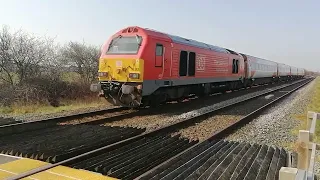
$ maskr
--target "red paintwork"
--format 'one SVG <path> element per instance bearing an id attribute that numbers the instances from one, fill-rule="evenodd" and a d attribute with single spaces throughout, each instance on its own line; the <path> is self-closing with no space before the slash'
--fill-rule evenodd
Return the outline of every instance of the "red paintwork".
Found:
<path id="1" fill-rule="evenodd" d="M 144 80 L 169 79 L 203 78 L 224 77 L 245 77 L 244 64 L 244 59 L 239 55 L 227 54 L 199 48 L 190 46 L 183 45 L 174 43 L 167 35 L 162 33 L 138 27 L 134 27 L 138 31 L 133 33 L 123 33 L 124 28 L 118 32 L 111 37 L 105 44 L 102 49 L 102 54 L 100 58 L 116 58 L 120 56 L 123 58 L 127 58 L 144 59 Z M 134 55 L 106 55 L 107 48 L 112 39 L 120 34 L 123 36 L 129 36 L 136 35 L 142 36 L 143 40 L 138 54 Z M 180 51 L 182 50 L 191 51 L 196 53 L 196 68 L 195 77 L 179 77 L 179 69 Z M 164 61 L 164 68 L 160 67 L 155 67 L 155 53 L 156 43 L 161 43 L 165 48 Z M 239 74 L 232 74 L 232 63 L 233 59 L 239 60 Z"/>

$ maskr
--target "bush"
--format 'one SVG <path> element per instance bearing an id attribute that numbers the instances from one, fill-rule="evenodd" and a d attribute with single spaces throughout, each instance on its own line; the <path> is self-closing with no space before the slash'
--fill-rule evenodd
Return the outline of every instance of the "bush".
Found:
<path id="1" fill-rule="evenodd" d="M 32 78 L 27 80 L 26 82 L 29 88 L 34 89 L 35 91 L 33 99 L 37 100 L 38 102 L 42 102 L 47 101 L 51 105 L 55 107 L 61 106 L 60 105 L 60 99 L 63 95 L 65 92 L 67 88 L 67 83 L 63 81 L 62 82 L 60 78 L 51 77 L 47 76 L 43 76 L 43 77 Z"/>
<path id="2" fill-rule="evenodd" d="M 15 95 L 13 86 L 5 85 L 6 84 L 1 84 L 0 87 L 0 105 L 3 106 L 11 106 L 15 100 Z"/>
<path id="3" fill-rule="evenodd" d="M 92 97 L 97 94 L 90 92 L 90 83 L 96 78 L 99 54 L 99 49 L 95 46 L 91 46 L 84 43 L 71 42 L 62 47 L 57 44 L 50 38 L 37 37 L 20 30 L 13 33 L 10 32 L 8 27 L 4 26 L 0 31 L 0 106 L 10 107 L 14 104 L 25 105 L 37 103 L 38 104 L 49 104 L 55 107 L 60 106 L 61 100 L 73 100 L 83 98 Z M 70 77 L 63 77 L 67 74 Z"/>
<path id="4" fill-rule="evenodd" d="M 96 94 L 90 91 L 89 84 L 80 82 L 65 82 L 58 78 L 53 78 L 46 76 L 40 77 L 28 79 L 24 84 L 15 88 L 8 86 L 1 87 L 0 94 L 0 106 L 10 106 L 15 103 L 18 103 L 22 105 L 35 104 L 33 103 L 48 104 L 52 106 L 57 107 L 61 105 L 60 103 L 61 99 L 68 100 L 73 100 L 81 98 L 83 99 L 96 96 Z"/>

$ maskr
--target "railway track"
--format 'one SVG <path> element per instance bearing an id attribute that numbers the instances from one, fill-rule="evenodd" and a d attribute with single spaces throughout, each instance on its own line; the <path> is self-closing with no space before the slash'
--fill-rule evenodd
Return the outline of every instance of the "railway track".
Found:
<path id="1" fill-rule="evenodd" d="M 130 108 L 122 107 L 115 107 L 117 108 L 105 109 L 106 110 L 93 111 L 84 113 L 58 117 L 40 120 L 34 121 L 25 121 L 17 122 L 12 120 L 9 122 L 5 124 L 0 124 L 0 136 L 4 136 L 14 134 L 22 133 L 24 132 L 37 130 L 47 128 L 54 127 L 59 124 L 68 121 L 76 121 L 83 118 L 89 118 L 93 116 L 97 116 L 106 114 L 121 113 L 126 113 L 129 109 Z"/>
<path id="2" fill-rule="evenodd" d="M 104 123 L 117 122 L 121 121 L 126 123 L 126 120 L 130 120 L 134 117 L 140 117 L 148 119 L 147 115 L 148 116 L 159 114 L 165 114 L 169 116 L 177 113 L 177 109 L 182 113 L 197 108 L 199 105 L 204 106 L 220 102 L 237 97 L 242 96 L 249 93 L 256 92 L 261 90 L 279 86 L 279 84 L 267 84 L 263 85 L 255 86 L 248 89 L 240 89 L 232 92 L 226 93 L 229 95 L 218 93 L 220 94 L 214 94 L 209 97 L 205 99 L 201 98 L 192 99 L 186 102 L 177 104 L 172 104 L 170 103 L 165 105 L 160 108 L 159 107 L 142 109 L 138 110 L 125 107 L 118 107 L 114 108 L 71 115 L 33 121 L 16 121 L 11 118 L 4 119 L 0 119 L 0 134 L 1 136 L 19 133 L 53 127 L 57 125 L 63 125 L 70 124 L 74 125 L 79 124 L 96 125 L 100 125 Z"/>
<path id="3" fill-rule="evenodd" d="M 146 128 L 146 133 L 169 125 L 180 120 L 186 112 L 194 111 L 195 109 L 199 109 L 199 107 L 220 106 L 224 104 L 228 104 L 232 103 L 232 101 L 245 98 L 247 96 L 251 95 L 255 95 L 272 88 L 279 86 L 279 84 L 270 84 L 268 85 L 263 85 L 247 89 L 243 89 L 236 91 L 230 92 L 223 94 L 214 94 L 208 97 L 204 98 L 191 98 L 181 103 L 169 103 L 163 106 L 156 108 L 143 109 L 143 110 L 136 113 L 131 113 L 126 116 L 111 118 L 106 119 L 102 121 L 95 121 L 89 123 L 91 124 L 103 124 L 109 126 L 142 128 Z"/>
<path id="4" fill-rule="evenodd" d="M 233 124 L 242 123 L 244 118 L 250 115 L 260 109 L 257 107 L 263 107 L 268 104 L 281 97 L 296 88 L 300 86 L 300 82 L 291 86 L 283 88 L 280 90 L 269 93 L 263 96 L 258 96 L 247 101 L 246 100 L 245 106 L 243 103 L 235 104 L 231 106 L 224 108 L 220 110 L 214 114 L 206 117 L 202 116 L 197 120 L 195 120 L 194 124 L 185 128 L 182 128 L 175 133 L 180 134 L 184 137 L 191 139 L 195 139 L 204 140 L 213 135 L 211 134 L 219 133 L 220 130 Z"/>
<path id="5" fill-rule="evenodd" d="M 13 124 L 20 123 L 23 121 L 19 121 L 12 118 L 8 118 L 0 117 L 0 126 Z"/>
<path id="6" fill-rule="evenodd" d="M 89 113 L 85 115 L 72 116 L 57 118 L 52 120 L 27 123 L 22 123 L 11 126 L 4 126 L 7 127 L 23 127 L 31 125 L 36 125 L 30 129 L 25 129 L 26 132 L 22 131 L 21 132 L 13 131 L 14 133 L 10 135 L 0 137 L 0 152 L 6 154 L 24 157 L 55 163 L 87 151 L 93 150 L 97 148 L 102 147 L 145 132 L 144 128 L 109 127 L 107 126 L 93 126 L 96 125 L 100 125 L 105 121 L 111 119 L 107 119 L 85 122 L 78 122 L 76 126 L 70 125 L 71 124 L 61 126 L 57 125 L 57 122 L 66 121 L 66 119 L 75 119 L 76 117 L 92 115 L 94 113 Z M 239 95 L 242 92 L 238 91 L 239 92 L 230 93 L 229 99 Z M 112 120 L 115 117 L 129 117 L 136 113 L 127 114 L 111 117 Z M 106 111 L 101 111 L 98 113 L 113 112 L 118 112 L 117 109 L 113 109 Z M 220 96 L 220 100 L 220 101 L 227 98 L 224 96 Z M 0 133 L 4 134 L 7 131 L 3 130 Z M 261 87 L 257 89 L 264 89 L 267 87 Z M 194 105 L 190 101 L 188 105 Z M 39 122 L 41 126 L 36 126 Z M 69 120 L 72 122 L 78 120 Z M 35 132 L 34 129 L 38 129 Z M 219 96 L 212 96 L 215 97 L 219 97 Z M 176 105 L 171 105 L 172 107 Z"/>
<path id="7" fill-rule="evenodd" d="M 209 97 L 205 99 L 203 98 L 190 97 L 189 99 L 182 103 L 169 103 L 156 107 L 150 107 L 137 110 L 132 110 L 131 113 L 122 114 L 117 116 L 113 116 L 108 118 L 104 118 L 82 119 L 76 119 L 74 120 L 61 122 L 60 124 L 84 124 L 99 125 L 104 124 L 110 126 L 128 125 L 132 119 L 137 118 L 145 120 L 144 123 L 148 123 L 149 119 L 151 122 L 154 115 L 165 114 L 165 116 L 189 111 L 194 109 L 198 107 L 199 105 L 204 106 L 212 104 L 230 99 L 244 95 L 248 93 L 256 92 L 257 91 L 268 88 L 270 88 L 280 85 L 278 84 L 267 84 L 253 87 L 248 89 L 239 89 L 239 90 L 227 93 L 228 97 L 221 93 L 213 94 Z M 137 127 L 136 125 L 132 127 Z"/>
<path id="8" fill-rule="evenodd" d="M 76 155 L 71 158 L 63 160 L 57 163 L 36 169 L 13 178 L 12 179 L 25 177 L 59 165 L 67 165 L 71 167 L 85 168 L 115 177 L 125 179 L 130 179 L 141 176 L 142 177 L 146 176 L 157 169 L 181 155 L 205 142 L 212 142 L 225 136 L 230 133 L 241 125 L 248 122 L 263 110 L 311 81 L 313 79 L 306 79 L 282 87 L 247 99 L 215 110 L 197 115 L 163 128 L 150 132 L 141 134 L 85 153 Z M 272 99 L 264 104 L 259 104 L 251 113 L 247 113 L 245 116 L 229 125 L 221 128 L 210 137 L 203 141 L 188 141 L 184 138 L 174 134 L 179 129 L 186 128 L 192 126 L 194 123 L 205 120 L 214 114 L 221 113 L 237 106 L 246 104 L 272 93 L 274 95 Z M 257 157 L 261 159 L 260 150 Z M 109 166 L 109 162 L 112 162 L 112 166 Z M 254 158 L 253 163 L 256 162 Z M 172 149 L 178 149 L 175 151 Z M 164 150 L 169 149 L 169 151 Z"/>
<path id="9" fill-rule="evenodd" d="M 143 180 L 148 179 L 158 179 L 165 180 L 173 179 L 177 180 L 205 179 L 227 180 L 231 179 L 240 180 L 261 180 L 265 179 L 270 180 L 278 180 L 278 172 L 282 166 L 286 166 L 286 163 L 288 154 L 284 149 L 280 148 L 263 145 L 234 142 L 220 140 L 218 141 L 205 141 L 201 143 L 195 148 L 191 148 L 187 151 L 167 161 L 156 168 L 151 170 L 134 179 L 139 179 Z"/>
<path id="10" fill-rule="evenodd" d="M 71 126 L 56 126 L 52 128 L 47 128 L 37 131 L 31 131 L 27 133 L 11 135 L 10 137 L 0 137 L 0 153 L 35 159 L 53 163 L 72 157 L 76 154 L 80 154 L 110 144 L 117 142 L 130 137 L 135 136 L 144 132 L 144 129 L 113 127 L 101 126 L 79 125 L 75 126 L 69 125 Z"/>

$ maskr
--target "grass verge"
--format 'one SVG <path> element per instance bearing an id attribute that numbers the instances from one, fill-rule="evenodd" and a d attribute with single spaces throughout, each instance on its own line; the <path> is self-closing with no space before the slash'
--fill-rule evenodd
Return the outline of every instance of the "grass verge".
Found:
<path id="1" fill-rule="evenodd" d="M 293 118 L 300 121 L 300 125 L 296 128 L 292 130 L 292 134 L 296 136 L 298 136 L 299 130 L 303 130 L 307 129 L 307 112 L 310 111 L 319 112 L 320 114 L 320 77 L 315 78 L 315 82 L 314 87 L 312 87 L 309 98 L 310 98 L 309 101 L 308 105 L 305 107 L 303 113 L 299 114 L 296 114 L 292 115 L 292 119 Z M 316 143 L 320 143 L 320 123 L 317 123 L 315 136 L 314 140 Z"/>
<path id="2" fill-rule="evenodd" d="M 37 114 L 45 114 L 58 113 L 66 111 L 71 111 L 80 109 L 93 107 L 110 106 L 106 101 L 105 99 L 96 97 L 97 98 L 88 98 L 84 99 L 68 100 L 69 101 L 63 100 L 61 102 L 62 106 L 56 107 L 51 106 L 48 104 L 39 104 L 39 103 L 27 105 L 22 105 L 17 103 L 10 107 L 0 107 L 0 112 L 1 114 L 12 115 L 12 116 L 16 115 L 20 115 L 32 113 Z"/>
<path id="3" fill-rule="evenodd" d="M 315 86 L 314 91 L 313 93 L 311 102 L 308 108 L 308 111 L 313 111 L 319 113 L 320 113 L 320 77 L 317 77 Z M 320 122 L 317 122 L 316 127 L 315 138 L 315 142 L 320 143 Z"/>

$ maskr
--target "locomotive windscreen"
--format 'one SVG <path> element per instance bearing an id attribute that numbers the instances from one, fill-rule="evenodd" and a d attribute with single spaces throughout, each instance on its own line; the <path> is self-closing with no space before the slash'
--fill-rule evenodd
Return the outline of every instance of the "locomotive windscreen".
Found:
<path id="1" fill-rule="evenodd" d="M 135 35 L 137 36 L 118 36 L 113 39 L 110 44 L 108 50 L 106 54 L 137 54 L 142 42 L 142 38 L 143 37 Z"/>

